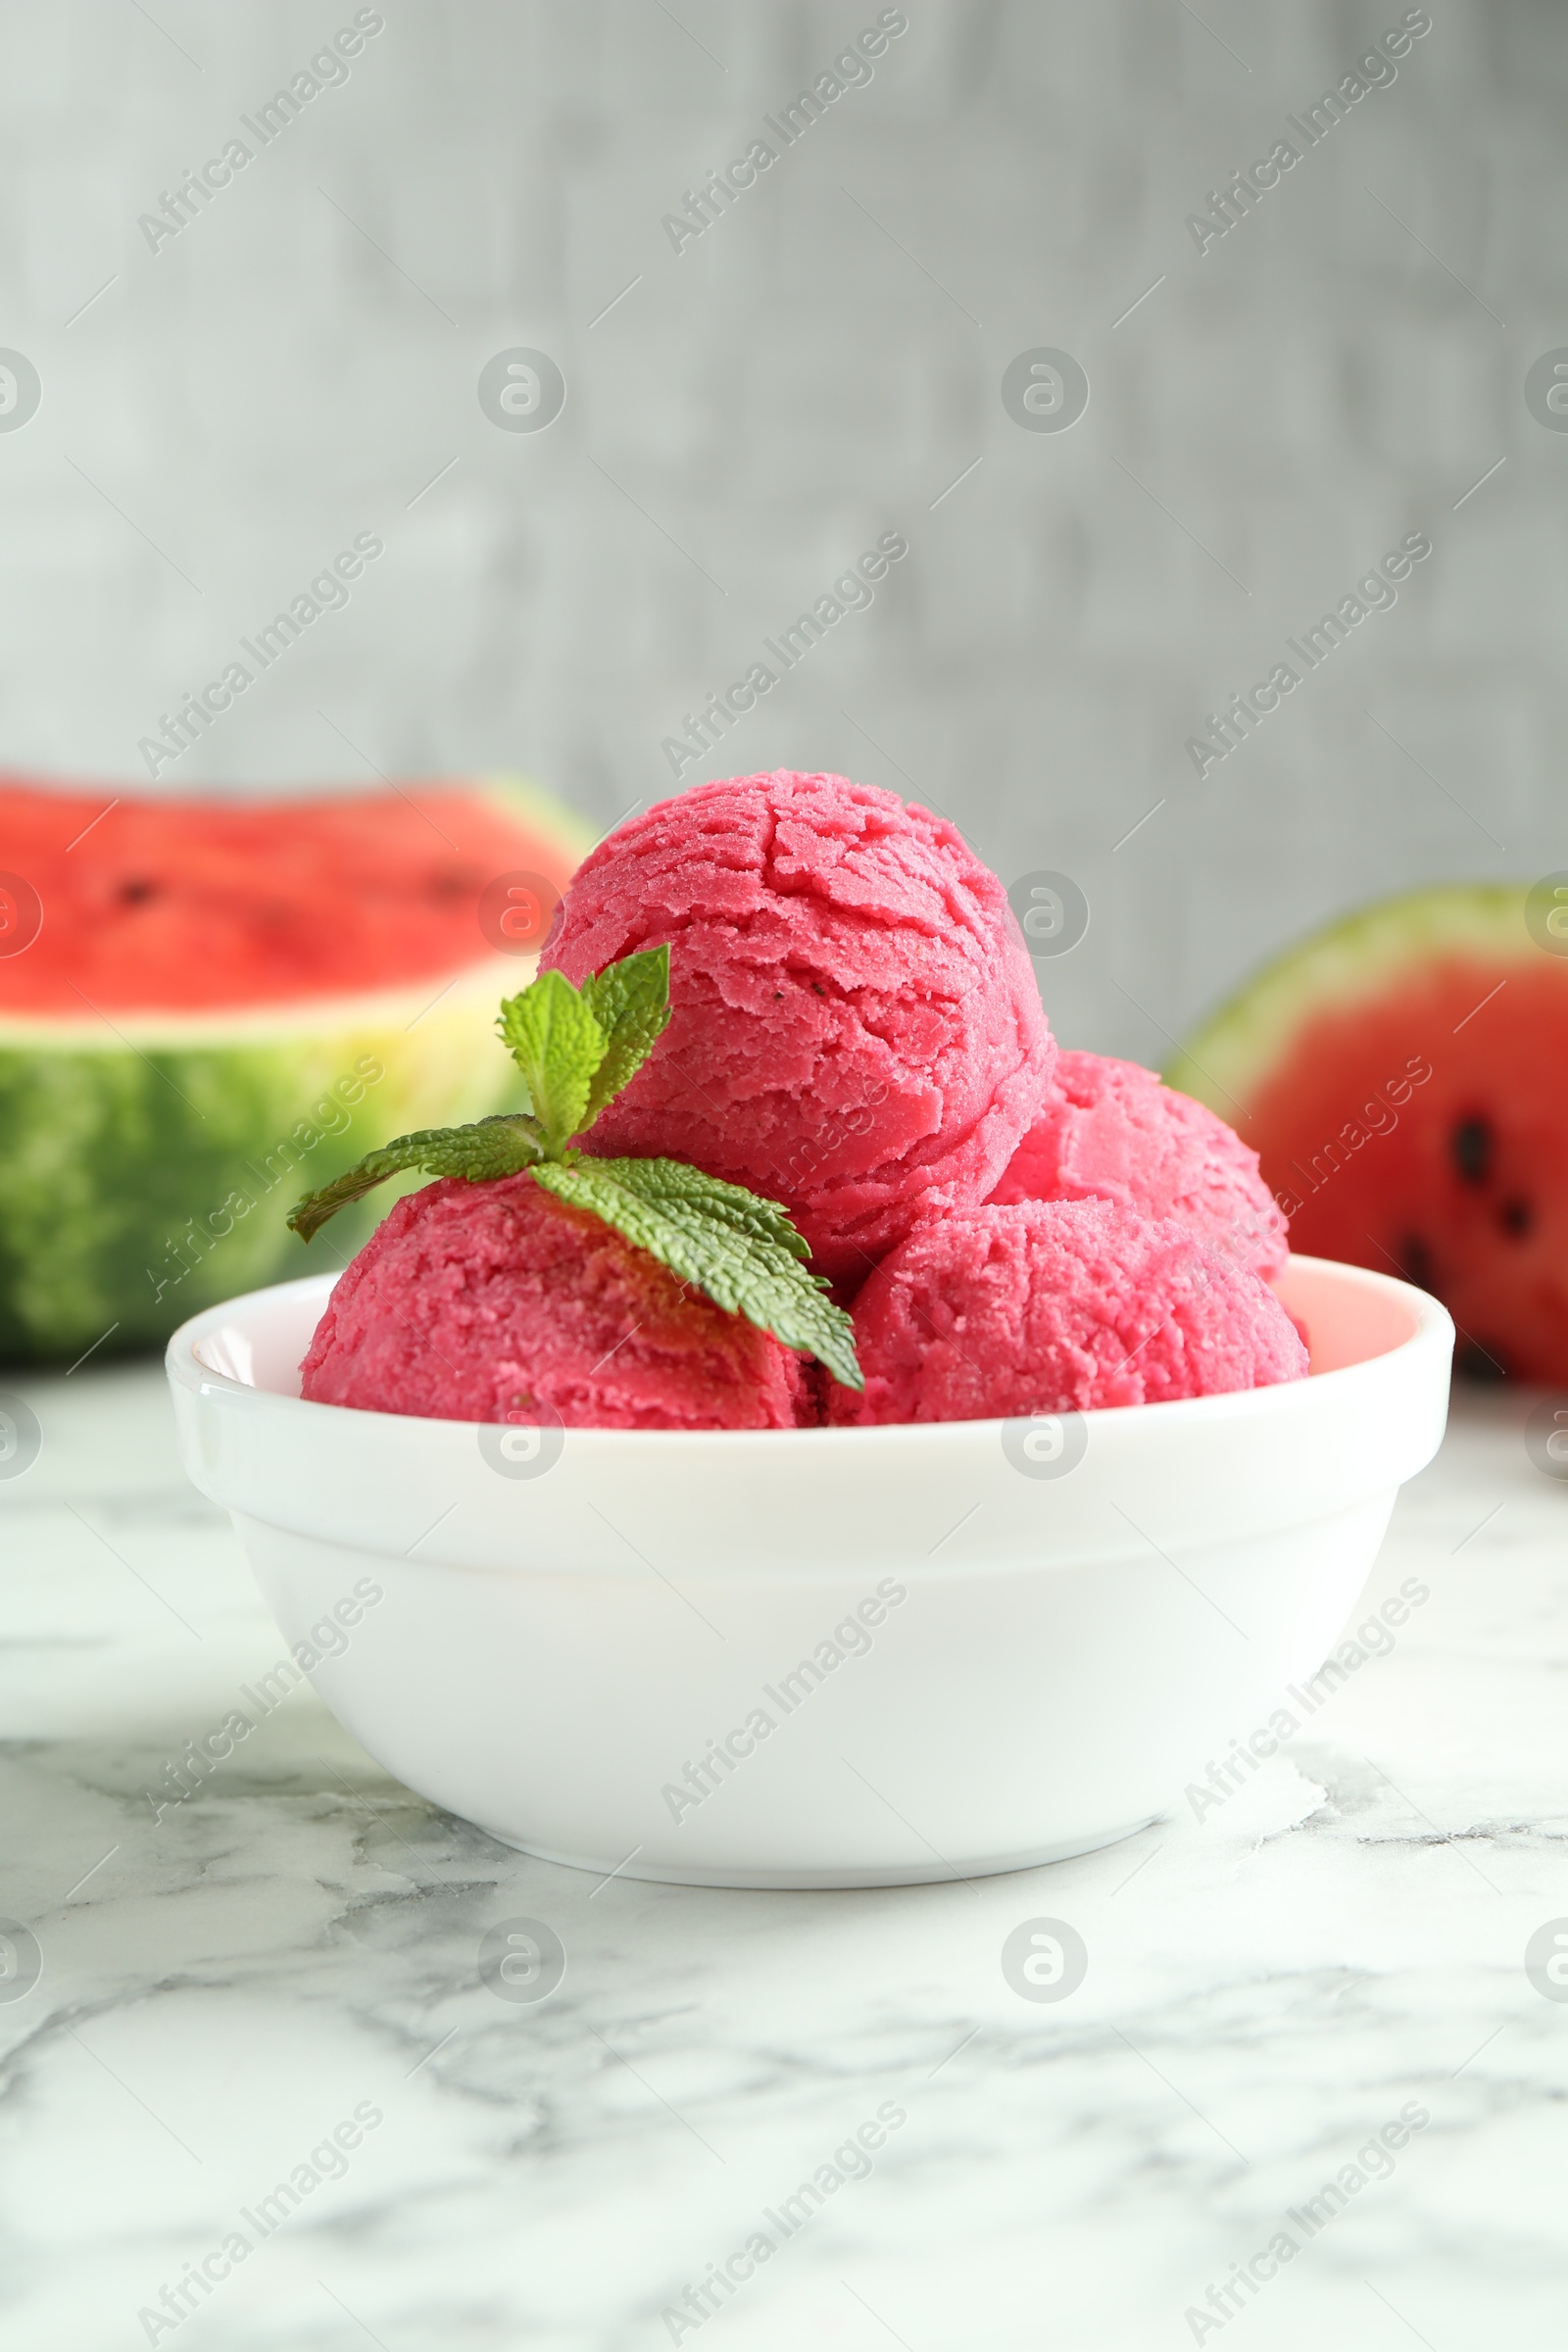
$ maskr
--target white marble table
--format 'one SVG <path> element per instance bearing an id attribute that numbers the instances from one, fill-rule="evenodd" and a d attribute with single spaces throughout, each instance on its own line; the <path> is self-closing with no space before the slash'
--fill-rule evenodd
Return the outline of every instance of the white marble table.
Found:
<path id="1" fill-rule="evenodd" d="M 22 2352 L 112 2352 L 145 2343 L 319 2352 L 660 2347 L 945 2351 L 1185 2346 L 1528 2352 L 1568 2342 L 1568 2004 L 1536 1990 L 1522 1963 L 1528 1938 L 1568 1907 L 1568 1494 L 1529 1462 L 1519 1399 L 1463 1400 L 1442 1457 L 1403 1496 L 1371 1597 L 1416 1578 L 1431 1595 L 1240 1791 L 1091 1858 L 982 1884 L 830 1895 L 698 1891 L 591 1878 L 518 1857 L 401 1790 L 298 1689 L 179 1803 L 152 1804 L 186 1740 L 219 1721 L 280 1650 L 225 1522 L 182 1482 L 159 1373 L 91 1365 L 67 1380 L 0 1376 L 29 1399 L 45 1433 L 37 1463 L 0 1486 L 0 1712 L 5 1914 L 36 1936 L 41 1976 L 22 1936 L 0 1985 L 0 2340 Z M 565 1979 L 545 2002 L 502 2000 L 478 1977 L 480 1937 L 519 1915 L 548 1923 L 566 1949 Z M 1021 1999 L 999 1965 L 1007 1933 L 1039 1915 L 1068 1921 L 1088 1945 L 1088 1976 L 1064 2001 Z M 729 2289 L 681 2299 L 734 2256 Z"/>

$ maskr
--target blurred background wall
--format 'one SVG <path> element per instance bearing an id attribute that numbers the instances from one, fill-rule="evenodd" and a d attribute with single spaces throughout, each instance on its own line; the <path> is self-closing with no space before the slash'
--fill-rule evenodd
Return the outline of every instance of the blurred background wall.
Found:
<path id="1" fill-rule="evenodd" d="M 836 768 L 946 809 L 1004 877 L 1064 870 L 1092 909 L 1082 943 L 1038 969 L 1066 1041 L 1158 1060 L 1181 1026 L 1288 937 L 1367 897 L 1449 875 L 1533 876 L 1564 863 L 1565 432 L 1527 371 L 1568 338 L 1568 22 L 1554 0 L 1439 0 L 1398 58 L 1356 73 L 1376 40 L 1429 14 L 1402 6 L 1159 0 L 910 0 L 901 10 L 771 0 L 151 0 L 5 5 L 0 315 L 0 761 L 143 788 L 225 787 L 521 767 L 602 823 L 702 777 L 776 765 Z M 363 533 L 385 550 L 176 760 L 138 748 Z M 886 532 L 909 552 L 787 672 L 763 649 Z M 1413 532 L 1433 551 L 1311 673 L 1286 648 Z M 1187 740 L 1283 661 L 1303 682 L 1201 778 Z M 685 760 L 663 743 L 759 660 L 780 678 L 716 745 Z M 1041 348 L 1067 354 L 1088 377 L 1088 408 L 1062 430 L 1057 389 L 1004 405 L 1008 364 Z M 705 222 L 687 195 L 761 138 L 777 159 Z M 1210 198 L 1285 139 L 1300 158 L 1226 221 Z M 556 363 L 565 404 L 539 429 L 552 379 L 481 372 L 519 348 Z M 832 62 L 880 21 L 886 43 L 865 71 Z"/>

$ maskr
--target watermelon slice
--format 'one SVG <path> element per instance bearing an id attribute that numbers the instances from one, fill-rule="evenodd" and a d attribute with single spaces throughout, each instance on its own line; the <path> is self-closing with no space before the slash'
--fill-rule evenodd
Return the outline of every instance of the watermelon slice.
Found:
<path id="1" fill-rule="evenodd" d="M 466 1120 L 515 1102 L 493 1036 L 496 1003 L 531 978 L 549 911 L 592 838 L 572 815 L 529 787 L 510 780 L 256 802 L 57 791 L 0 776 L 0 1358 L 59 1358 L 156 1345 L 197 1307 L 307 1267 L 283 1220 L 289 1207 L 392 1133 Z M 392 1199 L 385 1198 L 332 1248 L 348 1255 Z"/>
<path id="2" fill-rule="evenodd" d="M 1285 955 L 1195 1034 L 1166 1076 L 1222 1114 L 1259 1152 L 1263 1175 L 1291 1220 L 1292 1249 L 1401 1275 L 1443 1298 L 1460 1331 L 1459 1366 L 1475 1376 L 1568 1383 L 1568 937 L 1538 887 L 1440 887 L 1372 906 Z"/>

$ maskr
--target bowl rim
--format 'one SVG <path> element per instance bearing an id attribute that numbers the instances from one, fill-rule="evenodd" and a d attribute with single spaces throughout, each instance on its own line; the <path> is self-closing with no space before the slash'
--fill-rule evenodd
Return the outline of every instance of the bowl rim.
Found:
<path id="1" fill-rule="evenodd" d="M 770 1452 L 779 1446 L 847 1448 L 876 1444 L 909 1446 L 957 1446 L 1043 1418 L 1077 1418 L 1091 1428 L 1129 1430 L 1149 1424 L 1173 1430 L 1187 1423 L 1272 1417 L 1343 1395 L 1346 1385 L 1387 1375 L 1398 1360 L 1454 1345 L 1453 1321 L 1439 1298 L 1400 1279 L 1342 1261 L 1293 1253 L 1286 1267 L 1398 1304 L 1411 1319 L 1407 1335 L 1380 1350 L 1303 1378 L 1201 1396 L 1089 1408 L 1061 1414 L 776 1430 L 628 1430 L 574 1426 L 570 1432 L 574 1451 L 585 1445 L 610 1453 L 655 1444 L 662 1449 L 764 1443 Z M 344 1268 L 263 1287 L 202 1309 L 173 1331 L 164 1354 L 170 1383 L 196 1398 L 223 1398 L 245 1410 L 346 1420 L 356 1428 L 467 1434 L 491 1424 L 434 1416 L 388 1413 L 311 1400 L 240 1380 L 210 1365 L 195 1350 L 215 1329 L 264 1302 L 314 1290 L 325 1300 Z"/>

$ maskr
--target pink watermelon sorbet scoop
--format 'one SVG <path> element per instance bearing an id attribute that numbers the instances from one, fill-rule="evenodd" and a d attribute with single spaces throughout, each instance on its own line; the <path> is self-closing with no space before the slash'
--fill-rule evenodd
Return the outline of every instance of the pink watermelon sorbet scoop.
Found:
<path id="1" fill-rule="evenodd" d="M 815 1266 L 851 1291 L 921 1216 L 977 1203 L 996 1182 L 1042 1105 L 1055 1054 L 1028 956 L 1012 923 L 1003 887 L 944 818 L 835 775 L 778 771 L 698 786 L 618 827 L 581 865 L 540 959 L 577 984 L 629 953 L 669 943 L 671 1022 L 652 1055 L 586 1139 L 592 1152 L 675 1156 L 784 1203 L 808 1241 Z"/>
<path id="2" fill-rule="evenodd" d="M 864 1285 L 853 1306 L 857 1350 L 867 1381 L 863 1396 L 833 1385 L 826 1396 L 828 1418 L 840 1424 L 1007 1418 L 1209 1396 L 1304 1377 L 1308 1354 L 1289 1315 L 1258 1275 L 1169 1219 L 1150 1219 L 1109 1200 L 1085 1200 L 980 1206 L 921 1225 Z"/>
<path id="3" fill-rule="evenodd" d="M 1059 1054 L 1047 1102 L 989 1197 L 994 1204 L 1096 1198 L 1183 1225 L 1214 1249 L 1269 1279 L 1283 1270 L 1288 1254 L 1286 1220 L 1258 1171 L 1258 1155 L 1213 1110 L 1163 1084 L 1155 1073 L 1130 1062 L 1066 1049 Z"/>
<path id="4" fill-rule="evenodd" d="M 400 1200 L 339 1280 L 302 1366 L 305 1398 L 366 1410 L 483 1422 L 558 1419 L 566 1428 L 688 1430 L 788 1428 L 810 1418 L 800 1359 L 769 1335 L 684 1287 L 666 1267 L 590 1213 L 564 1204 L 523 1174 L 490 1181 L 441 1180 Z"/>

